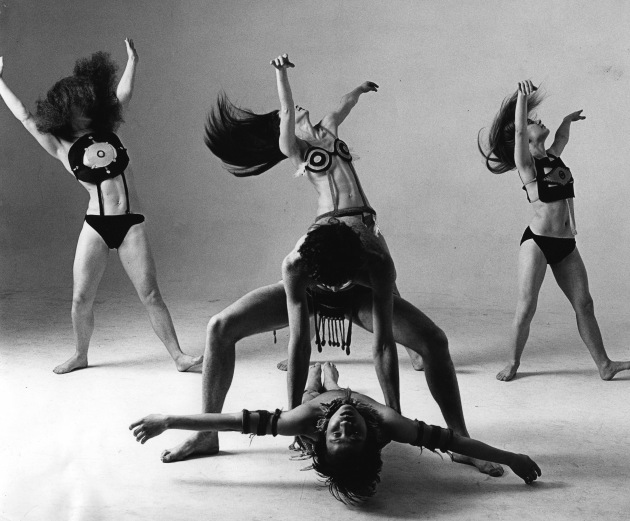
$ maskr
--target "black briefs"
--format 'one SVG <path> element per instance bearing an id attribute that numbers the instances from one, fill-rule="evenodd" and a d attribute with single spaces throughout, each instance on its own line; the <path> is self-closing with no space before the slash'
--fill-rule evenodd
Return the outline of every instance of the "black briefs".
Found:
<path id="1" fill-rule="evenodd" d="M 143 215 L 139 214 L 126 213 L 119 215 L 97 215 L 89 214 L 85 216 L 85 221 L 99 234 L 110 249 L 118 249 L 124 240 L 130 228 L 134 225 L 142 223 L 145 219 Z"/>
<path id="2" fill-rule="evenodd" d="M 571 254 L 576 247 L 576 242 L 574 238 L 560 238 L 537 235 L 533 233 L 529 226 L 527 227 L 522 237 L 520 244 L 530 239 L 533 239 L 544 255 L 548 264 L 555 264 L 561 261 Z"/>

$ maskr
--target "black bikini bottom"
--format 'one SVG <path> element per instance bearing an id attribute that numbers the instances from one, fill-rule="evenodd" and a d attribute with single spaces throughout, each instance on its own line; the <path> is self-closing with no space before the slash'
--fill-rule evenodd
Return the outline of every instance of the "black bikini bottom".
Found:
<path id="1" fill-rule="evenodd" d="M 520 244 L 532 238 L 544 255 L 548 264 L 555 264 L 561 261 L 574 251 L 576 247 L 576 241 L 572 238 L 560 238 L 536 235 L 531 231 L 530 227 L 527 227 L 522 237 Z"/>
<path id="2" fill-rule="evenodd" d="M 110 215 L 103 216 L 102 215 L 85 215 L 85 221 L 89 225 L 99 234 L 110 249 L 118 249 L 122 243 L 131 227 L 137 224 L 144 222 L 145 218 L 142 214 L 132 214 Z"/>

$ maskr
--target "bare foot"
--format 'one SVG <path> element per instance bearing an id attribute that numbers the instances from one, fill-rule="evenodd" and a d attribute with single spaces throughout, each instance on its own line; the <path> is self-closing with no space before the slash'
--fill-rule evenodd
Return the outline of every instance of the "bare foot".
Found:
<path id="1" fill-rule="evenodd" d="M 339 373 L 337 369 L 335 364 L 330 362 L 325 362 L 323 365 L 323 385 L 326 390 L 331 390 L 339 388 L 338 383 Z"/>
<path id="2" fill-rule="evenodd" d="M 193 367 L 202 363 L 203 361 L 203 355 L 197 356 L 196 357 L 185 354 L 181 354 L 175 361 L 176 367 L 179 372 L 183 372 L 187 371 Z"/>
<path id="3" fill-rule="evenodd" d="M 520 364 L 519 362 L 514 362 L 509 364 L 501 371 L 496 375 L 496 379 L 502 381 L 509 381 L 513 379 L 516 374 Z"/>
<path id="4" fill-rule="evenodd" d="M 306 385 L 305 389 L 311 391 L 319 392 L 321 388 L 321 374 L 322 372 L 321 363 L 317 362 L 317 363 L 312 364 L 309 368 Z"/>
<path id="5" fill-rule="evenodd" d="M 181 444 L 171 449 L 164 450 L 161 455 L 162 462 L 167 463 L 175 462 L 184 460 L 192 456 L 210 456 L 219 452 L 219 446 L 218 433 L 214 431 L 210 432 L 196 432 Z"/>
<path id="6" fill-rule="evenodd" d="M 423 371 L 424 369 L 424 365 L 422 357 L 416 352 L 408 348 L 406 348 L 408 354 L 411 360 L 412 365 L 414 370 L 419 371 Z"/>
<path id="7" fill-rule="evenodd" d="M 70 359 L 54 368 L 53 372 L 57 374 L 63 374 L 68 373 L 75 370 L 86 368 L 88 365 L 87 355 L 81 356 L 74 354 Z"/>
<path id="8" fill-rule="evenodd" d="M 288 367 L 288 359 L 285 359 L 277 363 L 277 369 L 281 371 L 287 371 Z"/>
<path id="9" fill-rule="evenodd" d="M 610 361 L 605 365 L 598 368 L 601 379 L 607 381 L 612 380 L 618 372 L 626 370 L 630 370 L 630 362 L 622 362 Z"/>
<path id="10" fill-rule="evenodd" d="M 504 471 L 503 467 L 499 464 L 462 455 L 453 453 L 453 461 L 459 463 L 475 466 L 480 472 L 488 475 L 492 477 L 499 477 L 503 475 Z"/>

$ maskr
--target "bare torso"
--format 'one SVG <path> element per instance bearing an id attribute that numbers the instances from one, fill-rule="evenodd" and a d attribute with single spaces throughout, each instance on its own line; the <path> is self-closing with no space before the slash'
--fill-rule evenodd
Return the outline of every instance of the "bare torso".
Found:
<path id="1" fill-rule="evenodd" d="M 335 210 L 335 198 L 339 209 L 344 209 L 365 206 L 369 206 L 369 202 L 362 194 L 355 175 L 352 162 L 348 162 L 337 156 L 333 156 L 330 168 L 322 172 L 312 172 L 305 169 L 305 175 L 314 186 L 318 194 L 317 216 Z M 316 128 L 316 139 L 309 139 L 308 146 L 322 148 L 330 152 L 334 150 L 336 136 L 318 124 Z"/>

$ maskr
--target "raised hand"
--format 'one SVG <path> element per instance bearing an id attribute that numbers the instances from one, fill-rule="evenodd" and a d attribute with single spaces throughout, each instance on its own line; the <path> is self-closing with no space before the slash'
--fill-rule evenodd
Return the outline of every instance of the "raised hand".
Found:
<path id="1" fill-rule="evenodd" d="M 526 96 L 528 96 L 534 93 L 537 89 L 530 80 L 526 80 L 518 83 L 518 92 Z"/>
<path id="2" fill-rule="evenodd" d="M 585 116 L 580 115 L 583 111 L 584 110 L 580 110 L 575 112 L 574 112 L 564 117 L 565 122 L 566 121 L 570 121 L 572 122 L 586 119 Z"/>
<path id="3" fill-rule="evenodd" d="M 129 430 L 134 429 L 133 434 L 138 442 L 144 444 L 149 439 L 159 435 L 167 429 L 167 417 L 159 414 L 151 414 L 133 423 L 129 426 Z"/>
<path id="4" fill-rule="evenodd" d="M 538 476 L 541 476 L 541 471 L 537 464 L 526 455 L 522 454 L 517 454 L 515 457 L 515 462 L 509 465 L 513 472 L 526 482 L 524 483 L 530 484 L 537 479 Z"/>
<path id="5" fill-rule="evenodd" d="M 295 67 L 295 65 L 289 61 L 288 54 L 285 53 L 270 61 L 270 64 L 278 70 L 283 70 L 289 68 Z"/>
<path id="6" fill-rule="evenodd" d="M 359 88 L 360 88 L 363 93 L 372 92 L 370 91 L 376 92 L 379 87 L 376 83 L 369 81 L 365 81 L 365 82 L 361 84 Z"/>
<path id="7" fill-rule="evenodd" d="M 136 51 L 133 39 L 129 38 L 125 38 L 126 49 L 127 51 L 128 59 L 131 59 L 135 61 L 139 61 L 139 57 L 137 51 Z"/>

